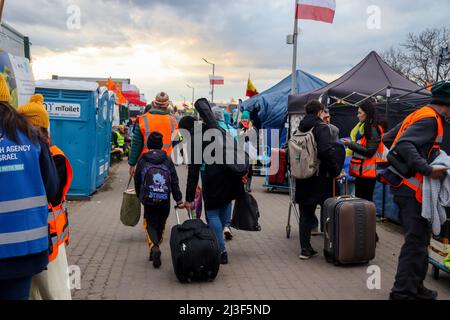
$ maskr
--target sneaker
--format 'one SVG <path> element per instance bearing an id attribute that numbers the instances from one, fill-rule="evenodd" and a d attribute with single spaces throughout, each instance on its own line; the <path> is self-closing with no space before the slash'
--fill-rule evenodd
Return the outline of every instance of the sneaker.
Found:
<path id="1" fill-rule="evenodd" d="M 300 254 L 299 259 L 303 260 L 307 260 L 318 255 L 318 252 L 311 248 L 309 249 L 302 249 Z"/>
<path id="2" fill-rule="evenodd" d="M 159 268 L 161 265 L 161 252 L 159 248 L 160 247 L 154 246 L 151 251 L 153 252 L 153 264 L 154 268 Z"/>
<path id="3" fill-rule="evenodd" d="M 389 296 L 389 300 L 415 300 L 417 299 L 412 296 L 403 295 L 391 292 Z"/>
<path id="4" fill-rule="evenodd" d="M 438 292 L 427 288 L 425 286 L 421 285 L 418 289 L 417 299 L 420 300 L 436 300 L 438 296 Z"/>
<path id="5" fill-rule="evenodd" d="M 225 251 L 221 253 L 220 259 L 220 263 L 223 264 L 228 264 L 228 256 L 226 251 Z"/>
<path id="6" fill-rule="evenodd" d="M 230 228 L 229 227 L 225 227 L 224 230 L 224 236 L 226 240 L 232 240 L 233 236 Z"/>

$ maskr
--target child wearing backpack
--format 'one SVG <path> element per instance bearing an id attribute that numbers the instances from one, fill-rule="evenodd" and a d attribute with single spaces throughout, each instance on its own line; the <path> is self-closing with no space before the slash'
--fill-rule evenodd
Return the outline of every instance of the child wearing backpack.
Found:
<path id="1" fill-rule="evenodd" d="M 154 269 L 161 267 L 161 255 L 160 246 L 162 242 L 165 225 L 171 209 L 170 198 L 171 193 L 179 208 L 182 206 L 182 195 L 179 185 L 179 181 L 174 164 L 163 149 L 163 137 L 161 133 L 157 132 L 152 132 L 148 137 L 147 147 L 150 151 L 142 155 L 136 167 L 135 180 L 135 187 L 136 193 L 144 207 L 144 228 L 146 228 L 148 244 L 150 248 L 150 253 L 149 260 L 153 262 Z"/>

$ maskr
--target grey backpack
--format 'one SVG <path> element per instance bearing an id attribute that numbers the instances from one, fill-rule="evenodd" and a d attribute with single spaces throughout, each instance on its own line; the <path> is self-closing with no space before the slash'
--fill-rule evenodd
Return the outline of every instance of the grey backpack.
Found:
<path id="1" fill-rule="evenodd" d="M 317 155 L 317 145 L 313 133 L 314 128 L 307 132 L 296 131 L 289 141 L 288 145 L 291 174 L 296 180 L 308 179 L 318 172 L 320 162 Z"/>

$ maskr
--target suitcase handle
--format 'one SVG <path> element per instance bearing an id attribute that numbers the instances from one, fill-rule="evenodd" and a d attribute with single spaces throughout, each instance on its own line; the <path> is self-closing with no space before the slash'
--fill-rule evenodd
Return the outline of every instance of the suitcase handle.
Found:
<path id="1" fill-rule="evenodd" d="M 180 219 L 179 213 L 179 209 L 176 205 L 174 208 L 175 208 L 175 211 L 177 219 L 177 224 L 179 225 L 181 224 Z M 192 216 L 189 210 L 187 210 L 189 219 L 192 219 Z"/>
<path id="2" fill-rule="evenodd" d="M 330 223 L 331 219 L 328 217 L 325 222 L 324 229 L 324 231 L 326 239 L 330 239 L 329 234 L 328 228 Z"/>
<path id="3" fill-rule="evenodd" d="M 342 199 L 347 196 L 348 197 L 352 197 L 349 195 L 348 182 L 348 178 L 346 177 L 341 178 L 345 181 L 345 195 L 338 198 L 341 199 Z M 336 197 L 336 187 L 337 179 L 333 179 L 333 197 Z"/>

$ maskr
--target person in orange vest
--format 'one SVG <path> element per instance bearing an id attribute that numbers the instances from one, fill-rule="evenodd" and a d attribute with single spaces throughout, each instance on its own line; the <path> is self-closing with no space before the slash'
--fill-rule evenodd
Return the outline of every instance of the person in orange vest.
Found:
<path id="1" fill-rule="evenodd" d="M 48 222 L 51 242 L 49 256 L 49 263 L 47 269 L 33 277 L 30 295 L 31 299 L 36 300 L 71 300 L 71 292 L 69 286 L 69 280 L 68 265 L 65 247 L 69 242 L 69 228 L 66 203 L 66 196 L 71 184 L 73 176 L 72 168 L 68 159 L 60 149 L 56 146 L 50 144 L 49 127 L 50 123 L 48 113 L 43 105 L 44 99 L 42 95 L 38 94 L 31 97 L 29 103 L 22 105 L 18 110 L 19 113 L 26 117 L 31 124 L 36 127 L 41 138 L 49 142 L 50 146 L 50 152 L 56 167 L 59 178 L 59 185 L 58 192 L 54 198 L 49 199 L 48 208 Z"/>
<path id="2" fill-rule="evenodd" d="M 128 162 L 130 166 L 130 175 L 134 176 L 137 162 L 142 155 L 148 152 L 147 143 L 150 133 L 155 132 L 160 132 L 163 136 L 163 149 L 170 158 L 173 148 L 173 142 L 177 140 L 178 125 L 175 117 L 169 113 L 168 109 L 170 101 L 166 92 L 160 92 L 152 103 L 150 110 L 141 116 L 137 117 L 134 132 L 129 160 Z"/>
<path id="3" fill-rule="evenodd" d="M 351 140 L 347 139 L 342 139 L 343 144 L 348 147 L 347 156 L 352 156 L 350 164 L 349 174 L 355 178 L 355 196 L 369 201 L 373 201 L 373 194 L 375 189 L 376 179 L 376 164 L 380 162 L 384 162 L 387 155 L 387 150 L 382 141 L 383 129 L 379 124 L 376 109 L 372 103 L 368 100 L 358 107 L 358 118 L 359 122 L 351 132 Z"/>
<path id="4" fill-rule="evenodd" d="M 439 154 L 444 132 L 443 118 L 450 118 L 450 82 L 445 82 L 433 86 L 431 104 L 422 108 L 411 114 L 401 123 L 387 133 L 383 139 L 386 146 L 390 148 L 389 156 L 391 166 L 390 175 L 384 174 L 380 180 L 396 186 L 393 188 L 394 200 L 399 206 L 405 238 L 405 242 L 401 249 L 395 282 L 390 294 L 390 300 L 433 300 L 437 298 L 437 292 L 426 288 L 424 284 L 428 267 L 428 248 L 431 236 L 431 230 L 429 222 L 421 216 L 422 206 L 422 191 L 423 177 L 427 176 L 433 179 L 439 179 L 444 177 L 448 168 L 444 166 L 434 166 L 430 165 Z M 397 159 L 392 161 L 391 157 Z"/>

